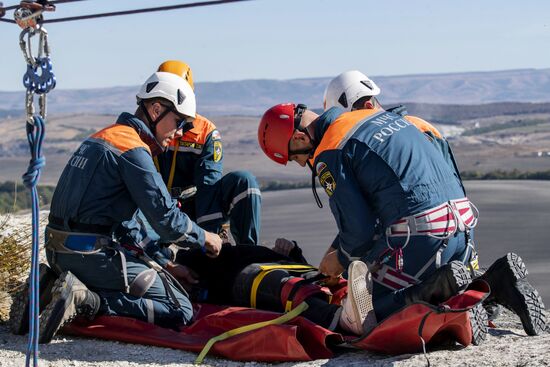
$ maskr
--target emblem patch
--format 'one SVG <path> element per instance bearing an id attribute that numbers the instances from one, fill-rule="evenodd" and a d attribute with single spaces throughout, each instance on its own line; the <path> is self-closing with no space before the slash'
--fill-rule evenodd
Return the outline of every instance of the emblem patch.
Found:
<path id="1" fill-rule="evenodd" d="M 316 166 L 316 172 L 318 176 L 322 173 L 321 172 L 328 166 L 323 162 L 318 162 Z"/>
<path id="2" fill-rule="evenodd" d="M 332 196 L 336 188 L 336 183 L 334 179 L 334 178 L 329 170 L 327 170 L 319 176 L 319 181 L 321 185 L 325 190 L 328 196 Z"/>
<path id="3" fill-rule="evenodd" d="M 214 162 L 218 162 L 221 160 L 222 156 L 222 145 L 221 141 L 214 141 Z"/>
<path id="4" fill-rule="evenodd" d="M 221 139 L 221 135 L 219 131 L 218 130 L 214 130 L 212 133 L 212 140 L 219 140 Z"/>

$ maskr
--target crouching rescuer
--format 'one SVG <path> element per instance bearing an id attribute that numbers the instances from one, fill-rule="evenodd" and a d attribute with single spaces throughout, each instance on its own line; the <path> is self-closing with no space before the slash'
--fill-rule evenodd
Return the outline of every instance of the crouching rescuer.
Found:
<path id="1" fill-rule="evenodd" d="M 269 158 L 283 166 L 293 160 L 302 167 L 309 166 L 329 197 L 330 208 L 338 227 L 338 233 L 322 259 L 319 268 L 322 273 L 335 278 L 343 275 L 345 268 L 358 259 L 369 265 L 367 288 L 372 287 L 372 301 L 364 302 L 373 308 L 359 308 L 364 330 L 368 331 L 376 326 L 376 321 L 381 321 L 410 304 L 422 302 L 438 305 L 464 290 L 472 281 L 472 275 L 467 266 L 472 260 L 473 249 L 468 239 L 471 229 L 477 224 L 477 210 L 464 194 L 461 183 L 441 154 L 412 123 L 376 104 L 361 110 L 345 112 L 338 108 L 330 108 L 320 116 L 300 104 L 285 103 L 274 106 L 264 113 L 258 128 L 259 145 Z M 517 255 L 509 254 L 492 265 L 482 278 L 491 287 L 493 300 L 510 308 L 521 317 L 526 334 L 535 335 L 545 330 L 544 306 L 537 292 L 525 279 L 525 266 Z M 473 308 L 470 318 L 474 344 L 482 343 L 487 333 L 487 316 L 482 306 Z M 374 309 L 375 319 L 366 316 Z M 354 279 L 347 279 L 353 285 Z"/>
<path id="2" fill-rule="evenodd" d="M 51 271 L 45 264 L 41 266 L 40 343 L 48 343 L 61 327 L 78 315 L 92 318 L 98 315 L 114 315 L 130 317 L 173 329 L 188 323 L 194 314 L 186 292 L 175 279 L 184 279 L 189 276 L 187 268 L 172 262 L 154 242 L 140 247 L 142 231 L 134 217 L 139 209 L 157 233 L 172 241 L 186 241 L 196 244 L 209 256 L 218 256 L 221 246 L 221 238 L 216 234 L 205 231 L 192 221 L 176 206 L 155 166 L 152 158 L 163 152 L 171 140 L 192 127 L 196 105 L 194 92 L 186 80 L 172 73 L 155 72 L 143 85 L 137 95 L 138 107 L 135 114 L 122 113 L 114 124 L 94 134 L 84 141 L 70 159 L 61 176 L 53 197 L 45 238 L 46 255 Z M 22 292 L 15 304 L 22 306 L 12 308 L 12 330 L 24 334 L 28 301 L 24 300 L 26 292 Z"/>

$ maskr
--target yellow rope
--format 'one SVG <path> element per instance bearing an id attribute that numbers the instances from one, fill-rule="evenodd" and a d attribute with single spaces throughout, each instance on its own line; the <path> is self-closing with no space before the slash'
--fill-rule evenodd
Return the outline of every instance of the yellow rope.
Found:
<path id="1" fill-rule="evenodd" d="M 216 342 L 225 340 L 233 336 L 241 334 L 250 331 L 256 330 L 266 326 L 273 325 L 278 325 L 286 323 L 298 316 L 303 312 L 308 309 L 307 303 L 303 302 L 293 310 L 275 319 L 257 323 L 243 326 L 226 332 L 218 336 L 211 338 L 204 347 L 199 355 L 195 361 L 195 364 L 201 364 L 211 348 Z"/>
<path id="2" fill-rule="evenodd" d="M 169 178 L 167 184 L 168 191 L 171 193 L 172 186 L 175 173 L 177 155 L 181 141 L 179 139 L 174 149 L 169 176 Z"/>

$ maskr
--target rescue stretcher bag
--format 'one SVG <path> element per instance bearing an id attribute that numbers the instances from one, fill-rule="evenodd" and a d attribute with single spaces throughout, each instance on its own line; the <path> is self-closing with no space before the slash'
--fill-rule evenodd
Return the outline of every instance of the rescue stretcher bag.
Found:
<path id="1" fill-rule="evenodd" d="M 464 346 L 470 345 L 472 338 L 472 331 L 468 311 L 485 299 L 490 291 L 487 283 L 483 281 L 476 281 L 471 284 L 466 292 L 451 298 L 439 307 L 426 303 L 416 303 L 408 306 L 390 316 L 377 325 L 370 333 L 363 337 L 352 341 L 353 345 L 361 349 L 387 354 L 397 354 L 421 352 L 423 348 L 423 341 L 427 344 L 441 344 L 455 341 Z"/>
<path id="2" fill-rule="evenodd" d="M 474 282 L 467 291 L 450 299 L 441 307 L 425 304 L 412 304 L 384 320 L 366 336 L 360 338 L 344 335 L 327 330 L 302 317 L 298 317 L 284 325 L 271 325 L 231 337 L 213 345 L 211 353 L 231 360 L 272 362 L 279 361 L 307 361 L 317 359 L 332 358 L 335 348 L 345 342 L 361 349 L 389 354 L 397 354 L 422 352 L 422 341 L 419 335 L 419 331 L 426 344 L 438 340 L 453 340 L 465 346 L 470 344 L 472 336 L 469 320 L 468 311 L 482 301 L 488 294 L 489 288 L 485 282 Z M 281 315 L 274 312 L 238 307 L 227 307 L 204 304 L 195 304 L 195 321 L 188 326 L 182 328 L 179 332 L 129 318 L 100 316 L 92 321 L 77 319 L 63 329 L 63 333 L 82 336 L 179 349 L 194 352 L 200 352 L 210 338 L 241 326 L 274 319 Z"/>

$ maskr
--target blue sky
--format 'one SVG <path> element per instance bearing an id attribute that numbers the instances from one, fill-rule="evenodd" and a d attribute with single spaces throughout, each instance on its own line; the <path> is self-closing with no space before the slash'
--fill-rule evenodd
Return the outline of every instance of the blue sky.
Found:
<path id="1" fill-rule="evenodd" d="M 257 0 L 225 5 L 47 25 L 53 52 L 54 70 L 58 79 L 58 88 L 68 89 L 119 86 L 140 84 L 164 59 L 182 59 L 191 64 L 196 82 L 248 79 L 283 79 L 332 76 L 349 69 L 358 69 L 369 75 L 394 75 L 550 67 L 550 0 L 459 0 Z M 0 91 L 22 90 L 21 79 L 25 66 L 18 44 L 19 28 L 15 25 L 0 22 Z M 183 3 L 192 1 L 91 0 L 73 4 L 60 4 L 55 15 L 46 14 L 47 18 Z M 17 1 L 3 0 L 6 7 Z"/>

